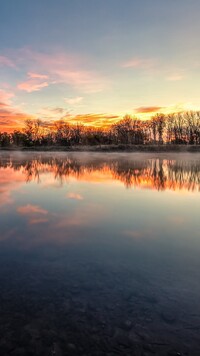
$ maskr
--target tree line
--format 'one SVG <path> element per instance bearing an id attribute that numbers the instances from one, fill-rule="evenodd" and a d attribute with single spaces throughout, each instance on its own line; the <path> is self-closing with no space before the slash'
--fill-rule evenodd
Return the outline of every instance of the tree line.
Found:
<path id="1" fill-rule="evenodd" d="M 167 144 L 181 144 L 200 145 L 200 111 L 189 111 L 185 112 L 168 114 L 157 114 L 148 120 L 143 120 L 127 115 L 121 120 L 112 125 L 108 129 L 89 127 L 79 123 L 73 125 L 65 120 L 60 120 L 51 125 L 40 120 L 26 120 L 23 130 L 15 130 L 11 133 L 4 132 L 0 132 L 0 147 L 19 146 L 27 147 L 42 146 L 62 146 L 95 145 L 121 145 L 119 144 L 130 145 Z"/>

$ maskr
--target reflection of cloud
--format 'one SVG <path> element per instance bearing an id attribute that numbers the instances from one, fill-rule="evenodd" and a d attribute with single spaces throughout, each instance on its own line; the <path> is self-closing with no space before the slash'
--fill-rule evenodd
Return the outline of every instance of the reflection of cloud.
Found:
<path id="1" fill-rule="evenodd" d="M 57 229 L 70 228 L 68 229 L 77 228 L 81 228 L 90 226 L 94 226 L 96 222 L 100 220 L 102 217 L 106 215 L 106 213 L 105 209 L 101 206 L 97 204 L 87 204 L 68 215 L 63 214 L 59 214 L 55 227 Z"/>
<path id="2" fill-rule="evenodd" d="M 10 195 L 10 191 L 9 191 L 6 189 L 4 189 L 0 188 L 0 207 L 14 203 L 13 202 L 13 201 Z"/>
<path id="3" fill-rule="evenodd" d="M 13 199 L 11 196 L 11 192 L 19 188 L 19 184 L 20 186 L 24 181 L 24 177 L 21 170 L 19 171 L 15 171 L 11 168 L 9 167 L 5 167 L 7 168 L 0 168 L 0 207 L 8 205 L 13 203 Z"/>
<path id="4" fill-rule="evenodd" d="M 142 228 L 139 230 L 132 229 L 130 230 L 126 230 L 122 231 L 122 236 L 129 237 L 127 238 L 140 239 L 151 238 L 151 239 L 159 236 L 159 232 L 155 229 L 150 226 L 146 229 Z"/>
<path id="5" fill-rule="evenodd" d="M 181 216 L 172 216 L 168 218 L 168 220 L 171 224 L 180 226 L 185 224 L 186 222 L 185 218 L 184 218 Z"/>
<path id="6" fill-rule="evenodd" d="M 48 211 L 44 209 L 37 205 L 34 205 L 28 204 L 24 206 L 22 206 L 17 208 L 17 212 L 22 215 L 24 215 L 28 217 L 28 223 L 32 225 L 40 224 L 48 222 L 49 218 L 43 216 L 46 216 L 48 213 Z M 40 217 L 41 214 L 43 217 Z"/>
<path id="7" fill-rule="evenodd" d="M 69 193 L 67 196 L 68 198 L 76 200 L 83 200 L 83 197 L 79 194 L 75 193 L 71 192 L 73 193 Z"/>
<path id="8" fill-rule="evenodd" d="M 133 230 L 124 230 L 122 234 L 128 237 L 135 238 L 142 238 L 143 236 L 142 232 L 141 231 Z"/>
<path id="9" fill-rule="evenodd" d="M 34 218 L 36 219 L 31 219 L 30 222 L 31 225 L 44 223 L 48 222 L 48 219 L 46 218 Z"/>
<path id="10" fill-rule="evenodd" d="M 18 207 L 17 212 L 23 215 L 25 215 L 40 214 L 44 215 L 48 214 L 48 211 L 36 205 L 26 204 L 28 205 L 24 206 Z"/>
<path id="11" fill-rule="evenodd" d="M 0 237 L 0 241 L 3 241 L 8 240 L 14 237 L 16 237 L 17 228 L 12 228 L 6 231 L 1 231 Z"/>

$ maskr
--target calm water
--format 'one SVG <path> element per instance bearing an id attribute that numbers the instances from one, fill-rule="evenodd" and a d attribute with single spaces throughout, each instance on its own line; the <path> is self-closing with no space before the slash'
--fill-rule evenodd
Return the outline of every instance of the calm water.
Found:
<path id="1" fill-rule="evenodd" d="M 200 171 L 200 154 L 175 155 L 109 154 L 78 154 L 34 153 L 20 154 L 0 153 L 0 342 L 0 355 L 58 355 L 196 355 L 200 355 Z"/>

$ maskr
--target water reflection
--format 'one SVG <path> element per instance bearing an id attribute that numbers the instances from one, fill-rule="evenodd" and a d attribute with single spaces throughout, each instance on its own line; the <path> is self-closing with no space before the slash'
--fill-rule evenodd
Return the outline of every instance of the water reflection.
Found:
<path id="1" fill-rule="evenodd" d="M 199 336 L 200 305 L 199 300 L 200 241 L 199 237 L 200 225 L 199 215 L 200 205 L 200 156 L 158 155 L 154 158 L 149 155 L 115 154 L 84 154 L 30 153 L 24 154 L 0 153 L 0 330 L 4 336 L 0 340 L 1 355 L 33 355 L 37 356 L 88 355 L 94 356 L 115 355 L 200 355 Z"/>
<path id="2" fill-rule="evenodd" d="M 101 155 L 92 155 L 92 157 L 82 154 L 57 155 L 39 154 L 19 156 L 11 155 L 0 157 L 1 180 L 1 187 L 4 183 L 5 176 L 9 179 L 14 173 L 15 181 L 21 179 L 27 182 L 35 181 L 41 183 L 43 175 L 51 174 L 52 178 L 61 184 L 65 181 L 72 177 L 76 179 L 91 182 L 98 182 L 119 181 L 123 183 L 125 187 L 129 188 L 134 187 L 159 190 L 178 190 L 199 191 L 200 187 L 200 159 L 198 159 L 186 160 L 179 157 L 174 159 L 170 158 L 156 158 L 140 157 L 129 154 L 128 160 L 125 155 L 118 156 L 109 154 L 106 158 Z"/>

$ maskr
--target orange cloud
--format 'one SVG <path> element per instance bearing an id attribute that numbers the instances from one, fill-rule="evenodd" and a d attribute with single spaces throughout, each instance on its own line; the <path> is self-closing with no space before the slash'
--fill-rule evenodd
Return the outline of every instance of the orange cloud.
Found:
<path id="1" fill-rule="evenodd" d="M 165 108 L 163 107 L 153 106 L 149 106 L 145 107 L 145 106 L 143 107 L 139 107 L 135 109 L 134 110 L 135 113 L 152 113 L 157 112 Z"/>
<path id="2" fill-rule="evenodd" d="M 73 124 L 74 123 L 81 123 L 85 125 L 86 126 L 102 127 L 108 127 L 115 122 L 117 121 L 115 120 L 120 118 L 119 117 L 118 115 L 100 114 L 91 113 L 89 114 L 81 114 L 74 116 L 70 116 L 69 114 L 66 118 Z"/>
<path id="3" fill-rule="evenodd" d="M 10 98 L 11 99 L 14 95 L 13 93 L 0 90 L 0 131 L 5 131 L 9 132 L 14 130 L 14 129 L 22 127 L 23 124 L 25 120 L 32 117 L 31 115 L 21 112 L 18 108 L 12 107 Z"/>

